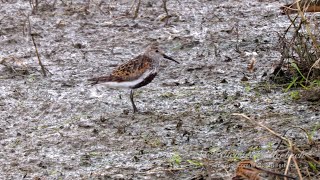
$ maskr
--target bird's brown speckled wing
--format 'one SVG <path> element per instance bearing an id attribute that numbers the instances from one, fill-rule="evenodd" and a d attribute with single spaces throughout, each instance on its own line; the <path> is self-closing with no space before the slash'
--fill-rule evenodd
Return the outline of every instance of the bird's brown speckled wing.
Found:
<path id="1" fill-rule="evenodd" d="M 152 61 L 149 57 L 142 55 L 140 55 L 135 58 L 125 63 L 116 68 L 109 76 L 105 76 L 89 79 L 89 81 L 94 81 L 94 84 L 106 82 L 119 82 L 130 81 L 138 78 L 151 67 L 152 63 Z"/>

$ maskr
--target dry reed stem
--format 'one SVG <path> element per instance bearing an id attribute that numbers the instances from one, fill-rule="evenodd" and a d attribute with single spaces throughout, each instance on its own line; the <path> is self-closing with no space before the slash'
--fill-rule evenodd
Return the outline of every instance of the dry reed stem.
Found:
<path id="1" fill-rule="evenodd" d="M 40 65 L 44 78 L 45 77 L 47 76 L 46 69 L 42 63 L 42 61 L 41 61 L 37 46 L 35 42 L 34 36 L 31 32 L 31 25 L 29 16 L 28 15 L 29 29 L 29 34 L 31 37 L 33 44 L 35 48 L 36 53 L 39 65 Z"/>
<path id="2" fill-rule="evenodd" d="M 282 136 L 278 133 L 275 132 L 266 126 L 258 122 L 253 121 L 252 119 L 245 115 L 243 114 L 235 113 L 231 115 L 240 116 L 248 120 L 252 123 L 257 125 L 265 129 L 271 133 L 272 134 L 284 141 L 288 143 L 289 147 L 292 147 L 292 142 L 286 138 Z"/>
<path id="3" fill-rule="evenodd" d="M 303 179 L 299 166 L 295 157 L 292 157 L 295 167 L 297 171 L 298 175 L 300 179 L 300 180 L 304 180 Z"/>
<path id="4" fill-rule="evenodd" d="M 138 0 L 138 3 L 134 13 L 134 18 L 133 16 L 134 19 L 138 17 L 138 15 L 141 3 L 141 0 Z"/>
<path id="5" fill-rule="evenodd" d="M 288 139 L 284 137 L 267 127 L 261 123 L 252 120 L 252 119 L 245 115 L 243 114 L 235 113 L 231 115 L 233 115 L 242 117 L 251 122 L 251 123 L 259 126 L 270 132 L 272 134 L 282 140 L 286 142 L 289 150 L 291 152 L 294 154 L 295 154 L 299 153 L 303 155 L 308 159 L 318 165 L 320 165 L 320 162 L 316 160 L 307 154 L 302 151 L 298 148 Z"/>
<path id="6" fill-rule="evenodd" d="M 169 15 L 167 7 L 167 0 L 163 0 L 163 7 L 165 12 L 167 16 Z"/>
<path id="7" fill-rule="evenodd" d="M 291 160 L 294 155 L 292 154 L 290 154 L 290 156 L 288 158 L 286 167 L 285 172 L 284 174 L 287 175 L 288 173 L 291 162 Z M 286 176 L 284 179 L 285 180 L 287 180 Z"/>
<path id="8" fill-rule="evenodd" d="M 315 62 L 311 67 L 309 70 L 309 71 L 306 78 L 306 82 L 308 82 L 309 76 L 311 72 L 311 71 L 313 68 L 316 69 L 320 69 L 320 58 L 316 61 Z"/>

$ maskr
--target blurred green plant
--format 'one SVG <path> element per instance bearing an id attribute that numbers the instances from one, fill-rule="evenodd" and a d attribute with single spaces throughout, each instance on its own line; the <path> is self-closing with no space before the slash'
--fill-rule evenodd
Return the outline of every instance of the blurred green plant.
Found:
<path id="1" fill-rule="evenodd" d="M 202 162 L 195 160 L 187 160 L 188 163 L 195 166 L 200 167 L 204 166 Z"/>
<path id="2" fill-rule="evenodd" d="M 173 155 L 169 160 L 169 161 L 172 166 L 179 165 L 181 164 L 182 160 L 181 156 L 178 154 L 177 153 L 173 154 Z"/>

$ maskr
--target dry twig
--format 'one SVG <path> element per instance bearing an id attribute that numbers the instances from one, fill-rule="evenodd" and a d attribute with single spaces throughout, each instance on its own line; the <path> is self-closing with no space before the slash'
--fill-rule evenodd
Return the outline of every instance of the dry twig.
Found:
<path id="1" fill-rule="evenodd" d="M 253 124 L 257 125 L 263 128 L 275 136 L 282 140 L 287 144 L 289 151 L 293 153 L 294 154 L 299 154 L 299 153 L 303 155 L 308 159 L 318 165 L 320 165 L 320 162 L 316 160 L 309 155 L 305 153 L 293 144 L 292 141 L 282 136 L 278 133 L 277 133 L 261 123 L 252 120 L 252 119 L 245 115 L 244 114 L 234 113 L 233 115 L 242 117 L 249 121 Z"/>
<path id="2" fill-rule="evenodd" d="M 277 176 L 292 179 L 296 179 L 296 178 L 278 173 L 267 170 L 256 166 L 256 165 L 253 161 L 249 160 L 244 160 L 240 162 L 239 162 L 238 166 L 236 170 L 236 176 L 231 179 L 234 180 L 246 179 L 251 180 L 260 180 L 260 178 L 259 174 L 262 172 L 263 172 Z"/>
<path id="3" fill-rule="evenodd" d="M 46 77 L 47 75 L 46 69 L 42 63 L 41 58 L 40 60 L 40 55 L 39 55 L 37 46 L 35 42 L 34 36 L 35 35 L 31 33 L 31 25 L 29 16 L 28 15 L 29 29 L 29 34 L 31 37 L 33 44 L 35 48 L 36 53 L 39 65 L 40 65 L 43 75 Z"/>

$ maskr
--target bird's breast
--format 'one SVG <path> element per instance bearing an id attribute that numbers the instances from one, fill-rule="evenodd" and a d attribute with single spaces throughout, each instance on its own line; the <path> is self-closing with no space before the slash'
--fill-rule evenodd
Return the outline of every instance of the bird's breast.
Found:
<path id="1" fill-rule="evenodd" d="M 151 72 L 151 73 L 141 79 L 141 81 L 133 86 L 132 85 L 132 89 L 134 89 L 139 88 L 148 84 L 156 77 L 157 73 L 158 72 Z"/>

